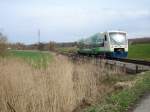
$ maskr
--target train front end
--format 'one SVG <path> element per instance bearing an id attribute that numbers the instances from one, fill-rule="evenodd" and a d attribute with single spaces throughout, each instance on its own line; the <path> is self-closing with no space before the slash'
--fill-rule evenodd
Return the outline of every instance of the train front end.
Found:
<path id="1" fill-rule="evenodd" d="M 128 55 L 128 44 L 127 33 L 122 31 L 110 31 L 112 32 L 108 32 L 109 39 L 110 43 L 110 48 L 111 54 L 110 54 L 112 58 L 126 58 Z"/>

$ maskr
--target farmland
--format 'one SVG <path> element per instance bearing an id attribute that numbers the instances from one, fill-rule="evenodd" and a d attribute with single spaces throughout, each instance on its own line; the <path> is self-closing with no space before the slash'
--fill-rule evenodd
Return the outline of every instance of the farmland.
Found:
<path id="1" fill-rule="evenodd" d="M 134 44 L 129 46 L 129 56 L 127 57 L 134 59 L 150 60 L 150 44 L 148 43 L 146 44 Z"/>
<path id="2" fill-rule="evenodd" d="M 43 58 L 51 59 L 52 57 L 52 55 L 51 54 L 47 52 L 47 54 L 45 51 L 45 53 L 38 51 L 10 51 L 10 52 L 13 56 L 18 57 L 25 59 L 30 59 L 36 62 L 37 61 L 41 60 Z"/>
<path id="3" fill-rule="evenodd" d="M 51 61 L 52 61 L 52 57 L 53 58 L 51 54 L 48 52 L 34 51 L 10 51 L 9 54 L 13 57 L 15 57 L 20 58 L 24 60 L 35 67 L 46 67 L 48 63 L 46 62 Z"/>

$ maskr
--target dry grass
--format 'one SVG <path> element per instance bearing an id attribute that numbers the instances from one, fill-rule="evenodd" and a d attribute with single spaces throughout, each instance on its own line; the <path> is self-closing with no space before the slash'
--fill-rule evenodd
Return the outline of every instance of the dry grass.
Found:
<path id="1" fill-rule="evenodd" d="M 80 105 L 84 103 L 88 105 L 94 103 L 98 98 L 98 100 L 104 95 L 112 90 L 111 86 L 102 82 L 104 82 L 113 76 L 117 77 L 118 71 L 114 70 L 108 71 L 104 65 L 95 65 L 87 63 L 82 63 L 74 64 L 65 58 L 60 56 L 56 58 L 53 62 L 49 63 L 48 67 L 45 69 L 35 69 L 34 67 L 30 66 L 21 59 L 6 59 L 0 60 L 0 112 L 71 112 Z"/>

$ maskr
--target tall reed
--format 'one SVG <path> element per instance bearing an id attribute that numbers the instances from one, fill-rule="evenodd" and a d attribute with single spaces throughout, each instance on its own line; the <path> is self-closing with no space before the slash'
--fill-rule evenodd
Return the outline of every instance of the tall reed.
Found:
<path id="1" fill-rule="evenodd" d="M 89 63 L 77 63 L 75 64 L 70 61 L 64 57 L 59 56 L 49 63 L 45 69 L 40 68 L 40 69 L 31 66 L 27 63 L 20 59 L 11 58 L 7 59 L 1 59 L 0 62 L 0 111 L 3 112 L 60 112 L 71 112 L 80 105 L 84 103 L 91 104 L 95 102 L 99 98 L 111 90 L 111 88 L 107 85 L 101 83 L 112 75 L 115 76 L 119 71 L 115 71 L 106 69 L 104 65 L 99 65 L 99 66 Z"/>

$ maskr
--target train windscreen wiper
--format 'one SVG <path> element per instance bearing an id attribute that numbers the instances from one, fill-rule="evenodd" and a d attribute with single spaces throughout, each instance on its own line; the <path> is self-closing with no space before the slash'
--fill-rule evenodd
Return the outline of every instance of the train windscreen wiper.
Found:
<path id="1" fill-rule="evenodd" d="M 114 43 L 120 46 L 121 43 L 117 42 L 113 39 L 111 39 Z"/>

